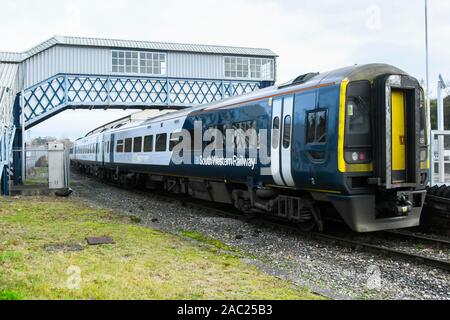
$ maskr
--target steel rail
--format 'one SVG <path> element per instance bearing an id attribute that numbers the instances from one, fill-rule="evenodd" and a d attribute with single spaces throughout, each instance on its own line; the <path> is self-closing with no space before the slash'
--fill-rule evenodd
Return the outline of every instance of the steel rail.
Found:
<path id="1" fill-rule="evenodd" d="M 391 231 L 383 231 L 382 233 L 399 238 L 399 239 L 412 240 L 417 240 L 430 243 L 431 244 L 436 246 L 445 247 L 450 247 L 450 240 L 440 238 L 433 236 L 421 234 L 417 234 L 413 232 L 402 230 L 393 230 Z"/>
<path id="2" fill-rule="evenodd" d="M 263 224 L 280 227 L 291 230 L 298 234 L 313 238 L 318 240 L 335 243 L 340 245 L 357 249 L 363 248 L 373 253 L 380 254 L 403 259 L 403 260 L 426 265 L 432 267 L 441 269 L 446 271 L 450 271 L 450 261 L 442 260 L 422 255 L 411 253 L 382 246 L 372 244 L 364 241 L 354 240 L 339 236 L 324 233 L 314 232 L 304 232 L 293 226 L 287 225 L 286 222 L 272 219 L 249 218 L 245 216 L 215 208 L 216 207 L 205 204 L 200 204 L 194 200 L 190 199 L 184 199 L 183 202 L 198 208 L 211 211 L 212 210 L 221 214 L 242 220 L 258 222 Z M 420 237 L 411 237 L 419 240 L 428 241 L 438 242 L 446 245 L 450 245 L 450 242 L 445 240 L 437 240 L 426 236 Z M 393 232 L 389 234 L 399 235 L 400 233 Z"/>

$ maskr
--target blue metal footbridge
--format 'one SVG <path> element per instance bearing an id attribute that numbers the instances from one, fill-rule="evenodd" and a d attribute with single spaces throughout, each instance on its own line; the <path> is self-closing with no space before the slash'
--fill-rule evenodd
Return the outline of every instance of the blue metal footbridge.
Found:
<path id="1" fill-rule="evenodd" d="M 241 81 L 229 81 L 218 79 L 213 80 L 147 77 L 136 77 L 126 76 L 116 77 L 97 75 L 59 74 L 23 91 L 21 95 L 24 111 L 25 129 L 28 129 L 57 114 L 67 109 L 178 109 L 212 102 L 232 96 L 251 92 L 261 87 L 261 82 Z"/>
<path id="2" fill-rule="evenodd" d="M 8 194 L 11 182 L 18 186 L 23 183 L 25 169 L 23 164 L 26 156 L 24 137 L 25 131 L 68 109 L 180 109 L 216 101 L 232 96 L 251 92 L 274 84 L 276 77 L 276 54 L 267 49 L 214 46 L 136 41 L 67 37 L 56 36 L 23 53 L 12 53 L 0 52 L 0 168 L 1 194 Z"/>

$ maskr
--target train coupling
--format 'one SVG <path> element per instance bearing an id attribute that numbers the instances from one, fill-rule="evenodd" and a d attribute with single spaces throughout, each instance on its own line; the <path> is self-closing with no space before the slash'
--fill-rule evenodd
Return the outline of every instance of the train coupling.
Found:
<path id="1" fill-rule="evenodd" d="M 410 201 L 408 196 L 403 193 L 398 193 L 395 208 L 395 214 L 398 216 L 404 216 L 408 215 L 412 212 L 413 208 L 413 203 Z"/>

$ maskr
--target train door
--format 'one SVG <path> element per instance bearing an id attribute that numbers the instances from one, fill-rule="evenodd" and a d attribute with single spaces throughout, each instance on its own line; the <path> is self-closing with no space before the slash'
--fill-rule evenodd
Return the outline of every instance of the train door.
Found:
<path id="1" fill-rule="evenodd" d="M 105 137 L 106 136 L 102 135 L 101 139 L 102 143 L 101 141 L 102 149 L 101 155 L 102 161 L 102 166 L 106 165 L 105 164 L 105 159 L 107 150 L 106 145 L 107 142 L 105 141 Z"/>
<path id="2" fill-rule="evenodd" d="M 96 163 L 99 162 L 99 137 L 96 137 L 96 142 L 94 147 L 95 157 L 95 161 Z"/>
<path id="3" fill-rule="evenodd" d="M 297 181 L 303 185 L 310 186 L 313 181 L 314 183 L 314 172 L 312 158 L 314 150 L 312 145 L 315 141 L 315 116 L 317 101 L 317 91 L 298 93 L 295 97 L 294 119 L 293 138 L 293 170 Z"/>
<path id="4" fill-rule="evenodd" d="M 405 128 L 405 91 L 393 89 L 392 92 L 392 137 L 391 135 L 392 143 L 392 179 L 394 184 L 406 182 L 406 157 Z"/>
<path id="5" fill-rule="evenodd" d="M 111 134 L 110 138 L 110 142 L 109 151 L 110 149 L 109 158 L 110 156 L 109 160 L 110 164 L 113 164 L 114 162 L 114 154 L 116 149 L 115 148 L 115 134 Z"/>
<path id="6" fill-rule="evenodd" d="M 294 101 L 294 95 L 274 99 L 272 111 L 272 135 L 271 158 L 271 170 L 274 181 L 277 185 L 295 187 L 295 183 L 292 174 L 292 141 L 293 123 Z"/>
<path id="7" fill-rule="evenodd" d="M 308 110 L 306 118 L 306 139 L 305 150 L 310 168 L 310 175 L 308 183 L 311 187 L 319 186 L 323 187 L 327 182 L 333 173 L 330 169 L 328 159 L 328 135 L 329 133 L 328 126 L 330 114 L 329 115 L 330 110 L 333 111 L 332 116 L 333 119 L 337 119 L 336 110 L 338 110 L 337 103 L 339 100 L 339 91 L 335 88 L 323 88 L 316 92 L 315 99 L 315 107 Z M 331 108 L 330 106 L 335 106 Z"/>

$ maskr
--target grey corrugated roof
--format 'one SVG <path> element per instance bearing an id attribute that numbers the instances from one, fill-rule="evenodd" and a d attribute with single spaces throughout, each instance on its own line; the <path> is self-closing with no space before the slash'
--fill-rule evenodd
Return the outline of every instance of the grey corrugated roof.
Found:
<path id="1" fill-rule="evenodd" d="M 17 74 L 18 68 L 18 64 L 10 63 L 0 63 L 0 87 L 3 88 L 8 88 L 16 90 L 15 86 L 15 82 Z"/>
<path id="2" fill-rule="evenodd" d="M 0 62 L 6 62 L 17 63 L 22 61 L 23 54 L 19 53 L 5 52 L 0 52 Z"/>
<path id="3" fill-rule="evenodd" d="M 277 54 L 268 49 L 224 46 L 189 44 L 140 41 L 93 38 L 79 37 L 56 36 L 23 53 L 0 53 L 0 62 L 19 62 L 27 59 L 55 45 L 85 46 L 136 49 L 155 50 L 168 51 L 189 52 L 211 54 L 238 55 L 243 55 L 269 57 L 277 57 Z"/>

